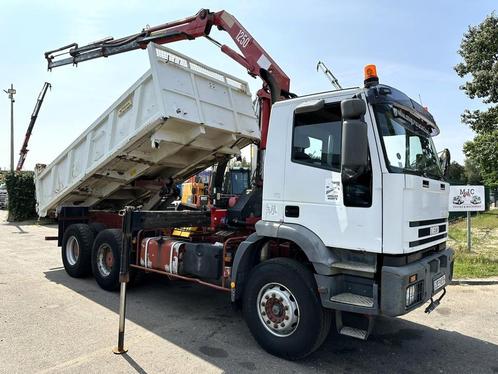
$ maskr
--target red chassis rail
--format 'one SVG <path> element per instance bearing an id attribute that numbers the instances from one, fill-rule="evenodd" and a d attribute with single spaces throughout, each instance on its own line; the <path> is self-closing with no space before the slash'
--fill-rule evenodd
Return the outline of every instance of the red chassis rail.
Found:
<path id="1" fill-rule="evenodd" d="M 183 19 L 144 29 L 139 33 L 118 39 L 108 38 L 81 47 L 74 43 L 45 53 L 49 70 L 56 67 L 69 64 L 75 64 L 92 59 L 118 54 L 137 49 L 144 49 L 150 42 L 165 44 L 183 40 L 192 40 L 199 37 L 205 37 L 219 47 L 221 51 L 246 68 L 250 76 L 258 76 L 264 81 L 263 88 L 257 92 L 260 106 L 260 122 L 261 136 L 260 149 L 265 150 L 271 106 L 275 101 L 295 96 L 289 92 L 290 86 L 290 79 L 270 56 L 241 24 L 236 18 L 226 11 L 212 12 L 206 9 L 201 9 L 196 15 Z M 241 54 L 231 48 L 216 41 L 209 36 L 213 26 L 228 33 L 240 50 Z M 59 59 L 55 58 L 67 54 L 71 56 Z"/>

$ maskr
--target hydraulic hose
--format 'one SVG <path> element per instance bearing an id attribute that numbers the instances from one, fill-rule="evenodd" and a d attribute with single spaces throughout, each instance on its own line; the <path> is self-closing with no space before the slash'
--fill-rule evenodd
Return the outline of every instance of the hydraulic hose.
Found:
<path id="1" fill-rule="evenodd" d="M 267 84 L 270 91 L 271 99 L 272 104 L 276 102 L 277 102 L 281 95 L 281 90 L 277 82 L 271 73 L 264 69 L 260 69 L 260 75 L 263 80 Z"/>

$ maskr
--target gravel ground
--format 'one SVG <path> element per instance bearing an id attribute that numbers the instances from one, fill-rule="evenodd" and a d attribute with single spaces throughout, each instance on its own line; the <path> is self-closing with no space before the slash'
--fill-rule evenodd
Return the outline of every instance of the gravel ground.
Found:
<path id="1" fill-rule="evenodd" d="M 0 373 L 60 373 L 64 372 L 79 373 L 155 373 L 160 372 L 183 373 L 241 373 L 248 372 L 305 373 L 498 373 L 498 285 L 480 286 L 450 286 L 441 306 L 428 316 L 420 309 L 402 318 L 379 318 L 369 339 L 365 342 L 331 333 L 322 348 L 303 362 L 287 362 L 263 352 L 252 338 L 239 312 L 233 311 L 225 294 L 188 283 L 168 281 L 162 278 L 150 277 L 140 286 L 129 291 L 126 338 L 128 355 L 113 355 L 111 350 L 117 339 L 118 308 L 118 294 L 105 292 L 98 287 L 93 279 L 75 279 L 68 277 L 61 265 L 60 250 L 54 241 L 44 241 L 44 236 L 57 234 L 55 226 L 17 225 L 4 223 L 5 211 L 0 211 L 0 253 L 4 259 L 0 264 Z"/>

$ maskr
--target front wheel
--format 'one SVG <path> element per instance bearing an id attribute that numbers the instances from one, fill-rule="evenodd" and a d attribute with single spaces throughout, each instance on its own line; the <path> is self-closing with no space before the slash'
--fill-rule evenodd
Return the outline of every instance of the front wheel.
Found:
<path id="1" fill-rule="evenodd" d="M 276 258 L 264 262 L 255 267 L 251 273 L 248 283 L 244 291 L 243 306 L 245 320 L 252 334 L 256 340 L 267 352 L 280 357 L 291 360 L 301 359 L 315 351 L 323 342 L 327 336 L 330 329 L 331 319 L 331 312 L 322 307 L 313 275 L 304 265 L 293 260 L 285 258 Z"/>

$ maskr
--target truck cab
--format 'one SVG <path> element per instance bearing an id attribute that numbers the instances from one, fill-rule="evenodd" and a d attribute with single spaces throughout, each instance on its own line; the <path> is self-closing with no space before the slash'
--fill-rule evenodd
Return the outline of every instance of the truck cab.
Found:
<path id="1" fill-rule="evenodd" d="M 267 150 L 265 155 L 262 218 L 256 225 L 257 235 L 284 238 L 301 243 L 313 265 L 323 306 L 333 309 L 368 314 L 402 315 L 429 300 L 452 279 L 453 250 L 446 248 L 449 184 L 444 181 L 442 168 L 432 140 L 439 130 L 431 114 L 424 108 L 399 90 L 376 82 L 363 88 L 354 88 L 304 96 L 274 104 L 270 121 Z"/>

